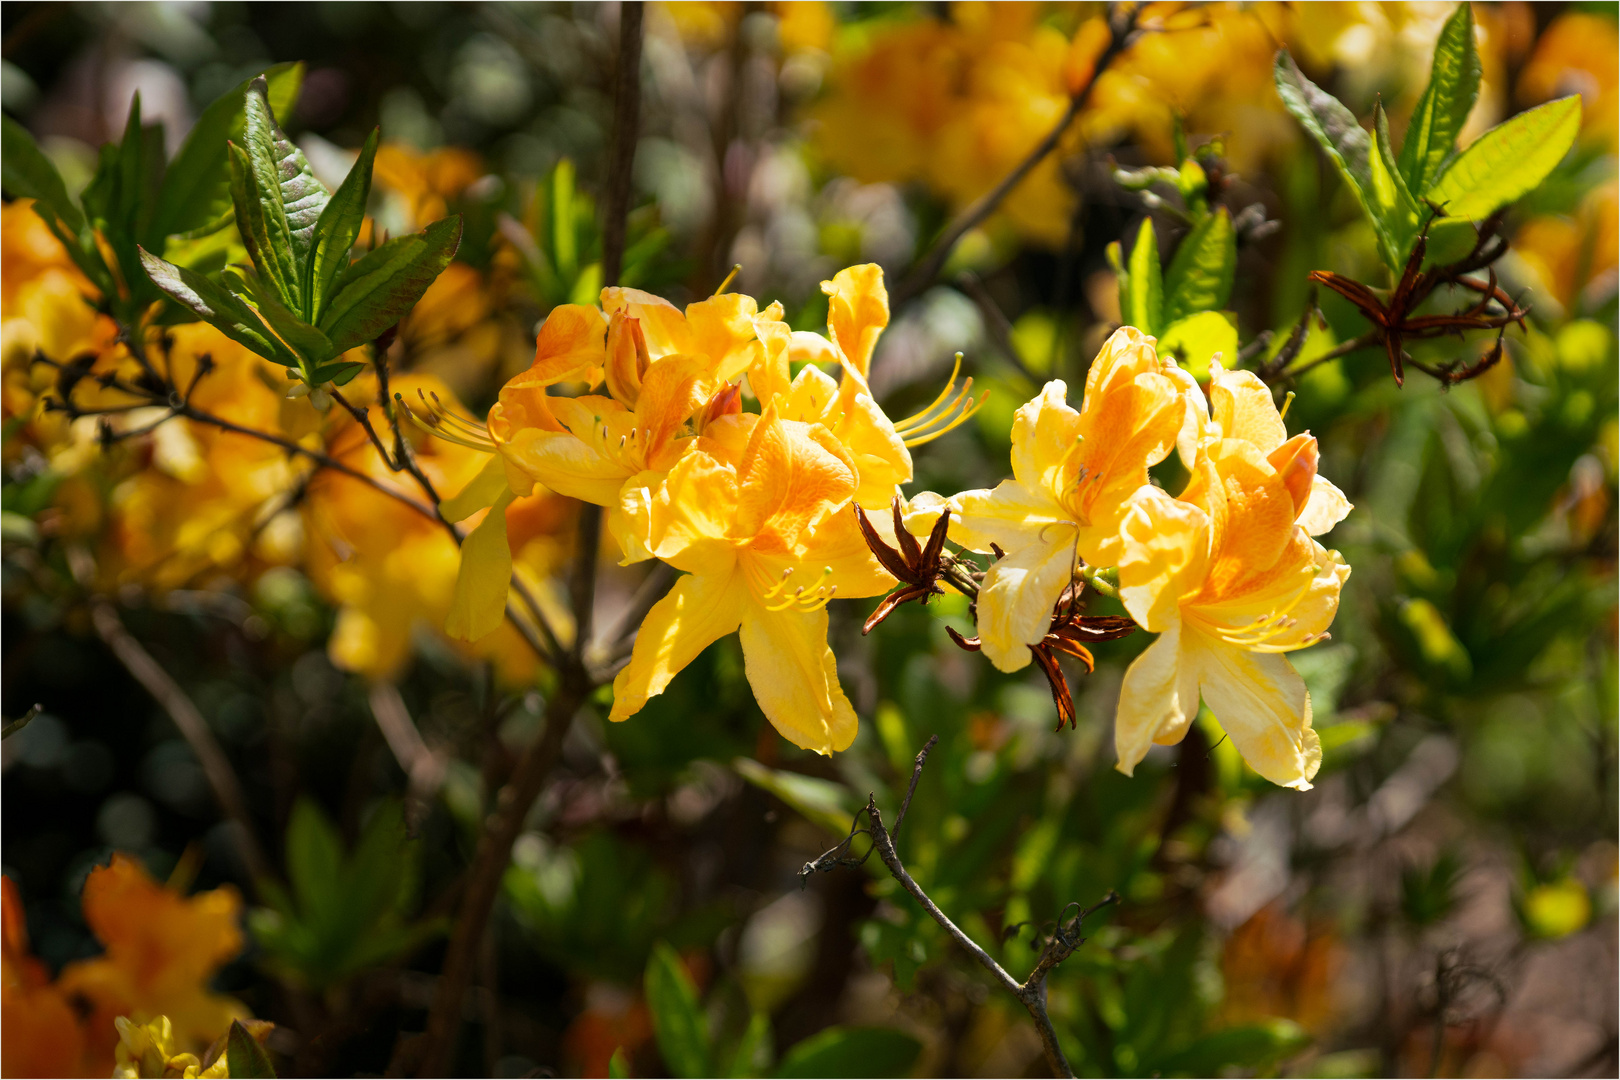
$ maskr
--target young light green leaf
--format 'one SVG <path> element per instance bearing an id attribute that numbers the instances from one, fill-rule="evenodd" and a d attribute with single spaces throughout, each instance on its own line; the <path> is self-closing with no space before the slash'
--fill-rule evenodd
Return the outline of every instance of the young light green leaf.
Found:
<path id="1" fill-rule="evenodd" d="M 762 1070 L 769 1062 L 772 1030 L 768 1014 L 756 1012 L 752 1015 L 748 1026 L 731 1052 L 729 1065 L 725 1070 L 725 1075 L 735 1080 L 762 1075 Z"/>
<path id="2" fill-rule="evenodd" d="M 160 237 L 178 234 L 205 234 L 229 224 L 231 208 L 228 140 L 242 141 L 245 135 L 244 102 L 252 81 L 248 79 L 217 99 L 203 111 L 168 168 L 158 195 L 152 225 L 153 234 Z M 272 114 L 286 115 L 297 98 L 305 68 L 302 63 L 284 63 L 264 71 Z"/>
<path id="3" fill-rule="evenodd" d="M 229 1030 L 226 1052 L 228 1074 L 233 1078 L 275 1078 L 277 1075 L 265 1049 L 239 1020 L 233 1020 Z"/>
<path id="4" fill-rule="evenodd" d="M 1151 217 L 1145 217 L 1140 226 L 1136 240 L 1129 257 L 1125 294 L 1122 298 L 1122 316 L 1126 324 L 1134 326 L 1148 334 L 1157 334 L 1163 325 L 1164 285 L 1156 238 Z"/>
<path id="5" fill-rule="evenodd" d="M 1572 95 L 1526 111 L 1487 131 L 1453 160 L 1427 194 L 1427 199 L 1442 206 L 1447 216 L 1478 221 L 1535 188 L 1558 165 L 1573 144 L 1579 130 L 1583 104 L 1579 95 Z"/>
<path id="6" fill-rule="evenodd" d="M 627 1057 L 622 1046 L 616 1047 L 609 1061 L 608 1072 L 609 1080 L 629 1080 L 631 1074 Z"/>
<path id="7" fill-rule="evenodd" d="M 290 367 L 297 366 L 297 359 L 285 345 L 271 333 L 251 307 L 200 273 L 174 265 L 140 248 L 139 259 L 148 276 L 157 287 L 226 335 L 260 356 Z"/>
<path id="8" fill-rule="evenodd" d="M 845 1028 L 834 1026 L 796 1044 L 787 1051 L 776 1071 L 776 1076 L 782 1078 L 804 1078 L 838 1076 L 902 1076 L 909 1072 L 922 1048 L 920 1042 L 910 1034 L 887 1028 Z"/>
<path id="9" fill-rule="evenodd" d="M 1418 102 L 1400 149 L 1398 170 L 1413 195 L 1422 196 L 1439 175 L 1477 98 L 1481 79 L 1481 66 L 1475 43 L 1471 4 L 1465 0 L 1445 23 L 1436 44 L 1429 82 Z"/>
<path id="10" fill-rule="evenodd" d="M 1197 313 L 1173 323 L 1158 337 L 1158 350 L 1161 356 L 1173 356 L 1201 382 L 1208 378 L 1211 361 L 1219 354 L 1228 367 L 1235 363 L 1238 349 L 1238 331 L 1224 312 L 1211 310 Z"/>
<path id="11" fill-rule="evenodd" d="M 1383 254 L 1389 269 L 1399 273 L 1420 230 L 1422 210 L 1408 189 L 1391 149 L 1387 118 L 1380 103 L 1375 104 L 1374 152 L 1370 157 L 1370 189 L 1376 214 L 1382 226 L 1378 231 L 1381 239 L 1387 241 L 1387 249 Z"/>
<path id="12" fill-rule="evenodd" d="M 1366 131 L 1360 127 L 1353 113 L 1335 98 L 1310 81 L 1299 69 L 1285 48 L 1278 52 L 1274 68 L 1274 81 L 1284 105 L 1329 156 L 1365 206 L 1370 179 L 1369 160 L 1371 142 Z"/>
<path id="13" fill-rule="evenodd" d="M 13 196 L 34 199 L 39 206 L 49 211 L 76 238 L 85 228 L 84 214 L 68 195 L 64 182 L 53 163 L 40 151 L 31 134 L 9 116 L 0 117 L 0 182 Z"/>
<path id="14" fill-rule="evenodd" d="M 1236 238 L 1228 210 L 1220 206 L 1213 214 L 1209 214 L 1183 239 L 1174 256 L 1164 280 L 1163 324 L 1172 324 L 1199 312 L 1219 310 L 1225 306 L 1231 294 L 1236 262 Z"/>
<path id="15" fill-rule="evenodd" d="M 294 289 L 288 306 L 303 318 L 309 315 L 309 298 L 302 293 L 302 269 L 310 256 L 316 224 L 331 195 L 316 178 L 305 156 L 280 128 L 269 106 L 267 82 L 261 77 L 253 80 L 245 97 L 246 151 L 265 216 L 272 257 L 283 267 L 283 277 Z"/>
<path id="16" fill-rule="evenodd" d="M 387 241 L 349 267 L 336 283 L 336 293 L 327 307 L 319 325 L 340 352 L 374 340 L 407 313 L 451 261 L 460 242 L 461 220 L 459 214 L 433 223 L 420 233 Z"/>
<path id="17" fill-rule="evenodd" d="M 231 193 L 238 232 L 261 281 L 274 290 L 284 306 L 292 307 L 296 293 L 296 279 L 288 275 L 293 272 L 287 260 L 277 256 L 272 226 L 273 217 L 261 192 L 247 151 L 233 143 L 228 148 Z"/>
<path id="18" fill-rule="evenodd" d="M 706 1020 L 699 1006 L 696 990 L 679 957 L 667 943 L 659 942 L 653 949 L 645 972 L 644 989 L 660 1053 L 673 1076 L 684 1078 L 706 1077 L 712 1075 Z"/>
<path id="19" fill-rule="evenodd" d="M 374 128 L 365 143 L 355 164 L 323 210 L 315 228 L 312 255 L 307 264 L 303 290 L 309 301 L 310 319 L 318 323 L 339 275 L 348 268 L 352 249 L 361 229 L 372 180 L 373 166 L 380 132 Z"/>

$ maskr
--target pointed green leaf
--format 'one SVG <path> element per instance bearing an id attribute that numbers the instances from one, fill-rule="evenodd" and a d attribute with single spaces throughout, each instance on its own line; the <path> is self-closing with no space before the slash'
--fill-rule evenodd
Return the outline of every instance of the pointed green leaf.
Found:
<path id="1" fill-rule="evenodd" d="M 217 99 L 203 111 L 168 168 L 159 192 L 151 230 L 157 236 L 212 231 L 229 223 L 231 209 L 228 140 L 244 141 L 246 126 L 244 105 L 252 80 L 245 81 Z M 302 63 L 284 63 L 264 71 L 272 114 L 287 115 L 296 100 L 305 70 Z"/>
<path id="2" fill-rule="evenodd" d="M 1392 152 L 1386 116 L 1380 103 L 1375 104 L 1374 152 L 1370 157 L 1370 189 L 1376 214 L 1383 226 L 1379 231 L 1381 240 L 1387 239 L 1388 250 L 1384 254 L 1387 265 L 1398 274 L 1421 227 L 1422 210 L 1409 191 Z"/>
<path id="3" fill-rule="evenodd" d="M 239 295 L 246 295 L 257 309 L 260 316 L 280 338 L 306 362 L 303 366 L 307 371 L 339 354 L 329 339 L 317 329 L 300 319 L 284 306 L 272 290 L 267 289 L 254 277 L 244 275 L 233 269 L 222 271 L 222 279 L 231 290 Z"/>
<path id="4" fill-rule="evenodd" d="M 80 209 L 69 196 L 62 178 L 50 160 L 40 151 L 31 134 L 8 115 L 0 118 L 0 182 L 13 196 L 33 199 L 48 210 L 76 237 L 84 228 L 86 222 Z"/>
<path id="5" fill-rule="evenodd" d="M 660 1053 L 672 1075 L 682 1078 L 706 1077 L 712 1075 L 706 1021 L 698 1003 L 697 992 L 679 957 L 667 943 L 659 942 L 653 949 L 645 973 L 644 988 Z"/>
<path id="6" fill-rule="evenodd" d="M 306 269 L 307 275 L 302 289 L 308 297 L 311 321 L 318 322 L 339 275 L 348 268 L 352 249 L 361 229 L 372 180 L 373 166 L 380 132 L 374 128 L 365 143 L 355 164 L 323 210 L 315 228 L 312 256 Z"/>
<path id="7" fill-rule="evenodd" d="M 238 232 L 262 283 L 274 291 L 284 306 L 291 308 L 296 291 L 296 280 L 290 277 L 287 261 L 276 256 L 270 209 L 262 195 L 247 151 L 233 143 L 228 146 L 231 193 Z"/>
<path id="8" fill-rule="evenodd" d="M 1446 22 L 1436 43 L 1429 82 L 1418 102 L 1409 124 L 1399 155 L 1399 171 L 1413 195 L 1422 196 L 1439 175 L 1443 164 L 1450 154 L 1478 96 L 1481 78 L 1481 66 L 1475 43 L 1475 35 L 1470 3 L 1462 2 Z"/>
<path id="9" fill-rule="evenodd" d="M 784 1055 L 775 1075 L 782 1078 L 845 1076 L 904 1076 L 910 1071 L 921 1049 L 921 1044 L 914 1036 L 893 1029 L 830 1027 L 794 1045 Z"/>
<path id="10" fill-rule="evenodd" d="M 266 1050 L 239 1020 L 233 1020 L 229 1032 L 226 1051 L 228 1075 L 233 1078 L 272 1078 L 277 1076 Z"/>
<path id="11" fill-rule="evenodd" d="M 1360 197 L 1369 184 L 1369 164 L 1370 140 L 1366 131 L 1360 127 L 1353 113 L 1335 98 L 1310 81 L 1299 69 L 1285 48 L 1278 52 L 1274 69 L 1274 81 L 1284 105 L 1335 163 Z"/>
<path id="12" fill-rule="evenodd" d="M 1218 310 L 1225 307 L 1232 290 L 1236 259 L 1236 237 L 1228 210 L 1223 206 L 1207 216 L 1181 241 L 1164 280 L 1164 300 L 1163 323 L 1172 324 L 1199 312 Z"/>
<path id="13" fill-rule="evenodd" d="M 759 1076 L 770 1058 L 771 1028 L 769 1017 L 763 1013 L 753 1013 L 746 1029 L 731 1053 L 729 1066 L 725 1069 L 725 1075 L 736 1079 Z"/>
<path id="14" fill-rule="evenodd" d="M 1122 299 L 1122 317 L 1126 325 L 1131 325 L 1150 335 L 1156 335 L 1163 326 L 1164 286 L 1156 238 L 1151 217 L 1145 217 L 1139 229 L 1136 242 L 1130 254 L 1126 282 L 1126 294 Z"/>
<path id="15" fill-rule="evenodd" d="M 246 123 L 245 149 L 264 212 L 271 255 L 282 268 L 282 276 L 294 289 L 287 306 L 302 317 L 309 314 L 308 298 L 301 289 L 302 270 L 310 256 L 316 224 L 331 195 L 316 178 L 306 158 L 280 128 L 268 102 L 268 83 L 261 77 L 253 80 L 244 100 Z"/>
<path id="16" fill-rule="evenodd" d="M 622 1047 L 616 1047 L 609 1060 L 608 1073 L 610 1080 L 629 1080 L 631 1074 L 627 1057 Z"/>
<path id="17" fill-rule="evenodd" d="M 1581 96 L 1573 95 L 1525 111 L 1486 132 L 1454 159 L 1428 193 L 1427 199 L 1441 205 L 1447 216 L 1478 221 L 1538 186 L 1568 152 L 1578 134 L 1582 112 Z"/>
<path id="18" fill-rule="evenodd" d="M 297 358 L 268 329 L 254 310 L 222 287 L 195 271 L 178 267 L 140 248 L 139 258 L 149 278 L 157 287 L 226 335 L 260 356 L 289 367 L 296 366 Z"/>
<path id="19" fill-rule="evenodd" d="M 458 214 L 430 225 L 420 233 L 390 240 L 354 263 L 338 280 L 336 291 L 319 324 L 339 352 L 374 340 L 407 313 L 451 261 L 460 242 L 461 219 Z"/>
<path id="20" fill-rule="evenodd" d="M 307 797 L 301 797 L 294 806 L 286 837 L 286 856 L 288 876 L 304 920 L 317 925 L 341 902 L 343 854 L 341 844 L 335 829 L 315 803 Z"/>

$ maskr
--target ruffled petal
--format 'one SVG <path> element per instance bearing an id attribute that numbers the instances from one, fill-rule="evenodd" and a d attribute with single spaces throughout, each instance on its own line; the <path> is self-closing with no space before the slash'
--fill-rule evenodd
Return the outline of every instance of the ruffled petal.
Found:
<path id="1" fill-rule="evenodd" d="M 552 309 L 538 332 L 535 360 L 527 372 L 525 385 L 546 385 L 569 380 L 590 380 L 593 368 L 600 369 L 605 363 L 605 339 L 607 324 L 601 312 L 591 305 L 563 304 Z"/>
<path id="2" fill-rule="evenodd" d="M 725 293 L 688 305 L 685 314 L 689 337 L 688 345 L 682 351 L 708 358 L 715 376 L 720 382 L 729 381 L 755 365 L 763 356 L 763 349 L 758 341 L 755 324 L 757 306 L 754 298 L 738 293 Z"/>
<path id="3" fill-rule="evenodd" d="M 1049 492 L 1053 497 L 1064 488 L 1064 467 L 1071 457 L 1081 431 L 1080 414 L 1066 403 L 1066 384 L 1061 380 L 1052 380 L 1046 384 L 1038 395 L 1016 411 L 1011 436 L 1011 461 L 1014 478 L 1030 490 Z"/>
<path id="4" fill-rule="evenodd" d="M 1345 518 L 1353 508 L 1344 493 L 1318 473 L 1313 479 L 1309 497 L 1296 522 L 1312 537 L 1324 534 Z"/>
<path id="5" fill-rule="evenodd" d="M 875 264 L 864 264 L 840 270 L 831 281 L 822 283 L 822 290 L 830 297 L 828 320 L 829 335 L 841 352 L 845 365 L 863 377 L 868 374 L 876 342 L 889 321 L 888 297 L 881 268 Z"/>
<path id="6" fill-rule="evenodd" d="M 502 456 L 527 475 L 562 495 L 604 506 L 617 504 L 619 488 L 632 471 L 569 432 L 556 432 L 530 428 L 515 432 L 512 439 L 500 447 Z"/>
<path id="7" fill-rule="evenodd" d="M 739 628 L 748 592 L 734 564 L 727 572 L 713 575 L 688 575 L 681 577 L 667 595 L 652 607 L 637 634 L 630 662 L 613 680 L 614 698 L 609 720 L 621 721 L 640 711 L 650 697 L 662 693 L 672 679 L 711 643 Z"/>
<path id="8" fill-rule="evenodd" d="M 1118 565 L 1121 602 L 1135 621 L 1149 632 L 1167 632 L 1179 619 L 1179 607 L 1182 600 L 1201 586 L 1209 560 L 1210 524 L 1207 515 L 1195 505 L 1172 498 L 1161 490 L 1148 485 L 1138 492 L 1122 525 L 1122 554 Z"/>
<path id="9" fill-rule="evenodd" d="M 1066 511 L 1042 489 L 1032 490 L 1015 479 L 1007 479 L 993 489 L 977 489 L 959 493 L 944 501 L 954 512 L 949 527 L 950 538 L 967 549 L 988 554 L 993 543 L 1005 551 L 1021 547 L 1042 535 L 1050 535 L 1067 526 L 1072 536 L 1073 524 Z M 923 493 L 912 499 L 912 512 L 927 512 L 930 516 L 925 533 L 931 528 L 940 508 L 929 501 L 933 493 Z"/>
<path id="10" fill-rule="evenodd" d="M 735 514 L 738 500 L 737 473 L 732 467 L 701 449 L 694 449 L 679 461 L 650 499 L 648 511 L 647 546 L 656 556 L 690 572 L 717 572 L 707 561 L 717 557 L 709 553 L 717 545 L 728 550 L 736 545 L 724 538 Z M 689 557 L 706 560 L 700 564 L 690 562 Z"/>
<path id="11" fill-rule="evenodd" d="M 853 709 L 839 683 L 834 654 L 827 644 L 828 615 L 825 609 L 808 612 L 793 610 L 769 612 L 757 603 L 750 603 L 743 614 L 740 634 L 746 674 L 764 715 L 783 736 L 800 747 L 825 754 L 845 749 L 852 744 L 859 724 Z"/>
<path id="12" fill-rule="evenodd" d="M 1321 764 L 1321 742 L 1313 729 L 1310 698 L 1302 678 L 1282 655 L 1244 651 L 1194 632 L 1186 632 L 1182 642 L 1183 663 L 1196 667 L 1201 696 L 1243 757 L 1260 774 L 1277 785 L 1308 790 Z"/>
<path id="13" fill-rule="evenodd" d="M 1049 629 L 1054 605 L 1069 582 L 1075 565 L 1074 528 L 1054 526 L 1045 538 L 1037 538 L 1013 550 L 992 565 L 984 578 L 977 601 L 978 627 L 983 653 L 999 670 L 1011 672 L 1029 665 L 1032 656 L 1028 646 L 1039 643 Z"/>
<path id="14" fill-rule="evenodd" d="M 1220 426 L 1224 438 L 1245 440 L 1253 444 L 1262 455 L 1268 454 L 1286 441 L 1287 434 L 1284 422 L 1274 402 L 1271 391 L 1252 371 L 1227 371 L 1213 365 L 1209 390 L 1211 419 Z"/>
<path id="15" fill-rule="evenodd" d="M 1179 743 L 1197 712 L 1199 703 L 1195 673 L 1183 669 L 1180 656 L 1181 628 L 1179 622 L 1172 621 L 1165 630 L 1131 665 L 1124 678 L 1117 709 L 1115 737 L 1119 771 L 1130 777 L 1153 743 Z"/>
<path id="16" fill-rule="evenodd" d="M 635 289 L 609 286 L 603 289 L 600 298 L 602 311 L 610 316 L 618 311 L 638 320 L 652 360 L 674 353 L 691 351 L 691 334 L 685 316 L 670 302 L 653 294 Z"/>
<path id="17" fill-rule="evenodd" d="M 740 485 L 736 516 L 728 535 L 739 540 L 760 538 L 768 532 L 771 541 L 791 550 L 805 532 L 814 526 L 825 514 L 849 501 L 857 487 L 857 473 L 848 452 L 825 427 L 779 419 L 773 406 L 768 406 L 753 430 L 738 471 Z"/>

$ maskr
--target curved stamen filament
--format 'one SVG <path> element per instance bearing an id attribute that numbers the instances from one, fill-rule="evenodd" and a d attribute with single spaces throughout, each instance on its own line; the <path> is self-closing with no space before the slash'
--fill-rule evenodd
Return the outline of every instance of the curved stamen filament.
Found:
<path id="1" fill-rule="evenodd" d="M 763 597 L 767 611 L 782 611 L 795 606 L 806 612 L 820 610 L 835 596 L 837 585 L 828 586 L 824 584 L 834 571 L 829 566 L 824 568 L 819 578 L 809 586 L 801 585 L 788 591 L 794 571 L 793 567 L 786 568 L 777 584 L 765 593 Z"/>
<path id="2" fill-rule="evenodd" d="M 953 393 L 957 376 L 960 372 L 963 356 L 962 352 L 957 352 L 951 375 L 946 385 L 935 399 L 926 408 L 894 424 L 896 431 L 901 433 L 925 425 L 929 416 Z"/>
<path id="3" fill-rule="evenodd" d="M 965 382 L 961 392 L 944 411 L 929 422 L 930 430 L 912 429 L 910 433 L 902 438 L 907 448 L 923 445 L 948 433 L 965 422 L 980 409 L 988 398 L 990 391 L 986 391 L 975 400 L 970 397 L 973 379 L 969 378 Z"/>
<path id="4" fill-rule="evenodd" d="M 1313 563 L 1301 569 L 1300 574 L 1305 577 L 1304 585 L 1269 613 L 1258 617 L 1246 627 L 1235 630 L 1224 630 L 1219 634 L 1223 640 L 1235 645 L 1250 647 L 1263 644 L 1297 626 L 1297 620 L 1289 614 L 1304 598 L 1314 584 L 1319 567 Z M 1318 635 L 1312 635 L 1307 641 L 1315 640 Z"/>
<path id="5" fill-rule="evenodd" d="M 407 419 L 420 429 L 442 440 L 486 453 L 494 453 L 497 447 L 484 426 L 468 419 L 458 416 L 445 407 L 434 394 L 432 402 L 419 390 L 424 412 L 421 416 L 406 402 L 402 394 L 395 394 L 396 405 L 403 410 Z"/>

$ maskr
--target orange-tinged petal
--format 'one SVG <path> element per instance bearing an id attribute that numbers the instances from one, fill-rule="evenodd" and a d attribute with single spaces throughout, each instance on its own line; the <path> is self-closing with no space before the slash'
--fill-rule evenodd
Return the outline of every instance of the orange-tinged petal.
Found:
<path id="1" fill-rule="evenodd" d="M 807 365 L 800 370 L 785 395 L 774 399 L 779 415 L 784 419 L 807 423 L 829 422 L 839 400 L 839 383 L 814 365 Z"/>
<path id="2" fill-rule="evenodd" d="M 861 598 L 884 594 L 895 587 L 896 581 L 877 561 L 861 533 L 852 507 L 847 507 L 828 516 L 813 532 L 797 554 L 750 551 L 749 556 L 751 588 L 761 597 L 782 581 L 795 588 L 799 584 L 828 589 L 838 598 Z M 889 516 L 881 514 L 873 524 L 882 524 Z M 793 572 L 784 580 L 783 572 L 791 567 Z"/>
<path id="3" fill-rule="evenodd" d="M 646 371 L 635 413 L 639 437 L 645 440 L 643 444 L 649 468 L 666 468 L 673 463 L 656 460 L 668 450 L 668 445 L 689 418 L 705 403 L 714 388 L 709 380 L 710 364 L 706 357 L 683 354 L 672 354 L 654 362 Z"/>
<path id="4" fill-rule="evenodd" d="M 1118 770 L 1129 777 L 1153 744 L 1172 744 L 1180 741 L 1198 711 L 1199 695 L 1195 672 L 1181 663 L 1181 624 L 1172 620 L 1159 637 L 1129 666 L 1122 684 L 1116 715 L 1115 738 Z"/>
<path id="5" fill-rule="evenodd" d="M 512 558 L 507 536 L 506 508 L 515 497 L 507 490 L 495 502 L 484 519 L 461 543 L 461 559 L 450 610 L 446 619 L 445 630 L 450 637 L 468 641 L 476 641 L 499 628 L 504 621 L 506 604 L 512 571 Z"/>
<path id="6" fill-rule="evenodd" d="M 851 746 L 858 728 L 856 715 L 838 680 L 836 660 L 826 641 L 828 614 L 824 608 L 809 612 L 796 610 L 769 611 L 755 601 L 745 607 L 740 632 L 746 675 L 765 716 L 782 735 L 796 745 L 825 755 Z"/>
<path id="7" fill-rule="evenodd" d="M 1031 489 L 1015 479 L 1006 479 L 992 489 L 978 489 L 962 492 L 942 501 L 935 493 L 924 492 L 913 498 L 907 519 L 908 529 L 925 536 L 931 529 L 941 510 L 948 506 L 952 511 L 948 537 L 968 549 L 982 554 L 991 552 L 993 544 L 1005 551 L 1020 547 L 1043 535 L 1052 535 L 1059 531 L 1073 532 L 1073 524 L 1064 508 L 1057 504 L 1045 489 Z M 913 520 L 920 513 L 926 515 L 923 521 Z"/>
<path id="8" fill-rule="evenodd" d="M 1308 790 L 1321 762 L 1321 742 L 1313 729 L 1311 703 L 1304 682 L 1283 655 L 1245 651 L 1188 630 L 1182 640 L 1183 663 L 1195 665 L 1202 697 L 1247 763 L 1272 783 L 1301 790 Z"/>
<path id="9" fill-rule="evenodd" d="M 1264 652 L 1287 652 L 1315 643 L 1325 633 L 1336 614 L 1340 593 L 1351 569 L 1337 552 L 1326 549 L 1297 528 L 1288 550 L 1271 569 L 1239 580 L 1218 597 L 1207 599 L 1202 597 L 1187 606 L 1186 614 L 1211 634 L 1238 646 Z"/>
<path id="10" fill-rule="evenodd" d="M 696 573 L 721 573 L 714 560 L 730 560 L 733 543 L 725 538 L 738 509 L 739 490 L 736 469 L 698 446 L 681 459 L 652 497 L 649 504 L 648 547 L 653 554 L 679 568 Z"/>
<path id="11" fill-rule="evenodd" d="M 721 573 L 683 576 L 663 599 L 653 606 L 638 631 L 629 665 L 618 674 L 613 683 L 614 698 L 609 720 L 622 721 L 640 711 L 650 697 L 661 694 L 673 678 L 711 643 L 737 630 L 743 618 L 747 589 L 735 565 Z"/>
<path id="12" fill-rule="evenodd" d="M 1041 533 L 1030 533 L 1025 543 L 992 564 L 981 585 L 977 603 L 979 635 L 984 655 L 1001 671 L 1016 671 L 1028 665 L 1033 657 L 1028 646 L 1040 643 L 1048 630 L 1054 605 L 1070 580 L 1076 564 L 1075 528 L 1057 525 Z"/>
<path id="13" fill-rule="evenodd" d="M 645 337 L 641 331 L 639 320 L 626 316 L 620 311 L 612 315 L 608 326 L 606 348 L 605 382 L 612 397 L 627 406 L 634 407 L 640 392 L 642 379 L 651 361 Z"/>
<path id="14" fill-rule="evenodd" d="M 755 396 L 763 405 L 788 392 L 791 381 L 790 360 L 793 334 L 788 324 L 780 319 L 780 304 L 773 304 L 755 320 L 755 332 L 761 344 L 761 350 L 748 374 L 748 383 Z"/>
<path id="15" fill-rule="evenodd" d="M 773 407 L 768 407 L 754 429 L 738 470 L 740 485 L 737 515 L 728 535 L 738 540 L 756 538 L 791 550 L 825 514 L 847 502 L 857 489 L 857 476 L 849 453 L 824 426 L 781 420 Z"/>
<path id="16" fill-rule="evenodd" d="M 1124 326 L 1115 331 L 1107 340 L 1088 370 L 1084 394 L 1087 401 L 1132 383 L 1138 375 L 1161 372 L 1161 365 L 1156 352 L 1156 339 L 1131 326 Z"/>
<path id="17" fill-rule="evenodd" d="M 1312 492 L 1317 471 L 1319 451 L 1316 439 L 1308 433 L 1302 433 L 1286 441 L 1267 453 L 1267 461 L 1279 475 L 1293 502 L 1296 520 L 1303 512 Z"/>
<path id="18" fill-rule="evenodd" d="M 690 351 L 691 337 L 685 316 L 670 302 L 653 294 L 639 290 L 619 287 L 605 287 L 600 296 L 601 310 L 609 316 L 619 312 L 638 320 L 652 360 L 674 353 Z"/>
<path id="19" fill-rule="evenodd" d="M 1222 436 L 1229 439 L 1243 439 L 1255 445 L 1262 454 L 1269 454 L 1287 440 L 1286 427 L 1272 397 L 1271 390 L 1253 372 L 1216 369 L 1212 373 L 1209 390 L 1211 420 L 1220 426 Z"/>
<path id="20" fill-rule="evenodd" d="M 511 440 L 500 447 L 502 456 L 523 472 L 559 494 L 604 506 L 616 505 L 621 484 L 633 473 L 629 468 L 602 453 L 600 447 L 587 442 L 568 432 L 556 432 L 530 428 L 518 431 Z"/>
<path id="21" fill-rule="evenodd" d="M 1219 478 L 1219 490 L 1210 492 L 1211 505 L 1224 505 L 1224 527 L 1219 531 L 1213 549 L 1213 562 L 1202 594 L 1207 598 L 1218 597 L 1239 581 L 1271 569 L 1293 541 L 1295 533 L 1293 501 L 1282 479 L 1252 444 L 1244 440 L 1224 439 L 1207 444 L 1204 451 Z"/>
<path id="22" fill-rule="evenodd" d="M 1180 620 L 1180 603 L 1201 588 L 1209 563 L 1210 527 L 1209 517 L 1197 506 L 1174 499 L 1151 485 L 1139 492 L 1124 520 L 1122 554 L 1118 564 L 1120 599 L 1133 619 L 1149 632 L 1166 632 Z"/>
<path id="23" fill-rule="evenodd" d="M 828 325 L 830 338 L 839 348 L 845 365 L 863 377 L 867 375 L 878 338 L 889 323 L 888 297 L 881 268 L 875 264 L 863 264 L 842 270 L 830 281 L 822 283 L 822 289 L 829 297 Z"/>
<path id="24" fill-rule="evenodd" d="M 757 306 L 753 298 L 738 293 L 726 293 L 688 305 L 685 315 L 689 333 L 689 342 L 682 351 L 706 357 L 711 365 L 711 372 L 718 381 L 729 381 L 754 366 L 763 357 L 763 349 L 758 341 L 755 324 Z"/>
<path id="25" fill-rule="evenodd" d="M 541 386 L 571 380 L 587 380 L 593 368 L 601 368 L 605 361 L 604 343 L 607 325 L 600 311 L 589 305 L 565 304 L 552 309 L 538 333 L 535 359 L 527 374 Z"/>

